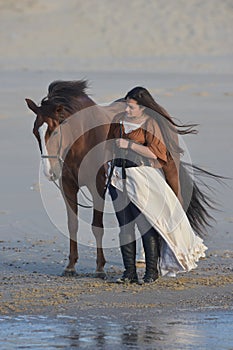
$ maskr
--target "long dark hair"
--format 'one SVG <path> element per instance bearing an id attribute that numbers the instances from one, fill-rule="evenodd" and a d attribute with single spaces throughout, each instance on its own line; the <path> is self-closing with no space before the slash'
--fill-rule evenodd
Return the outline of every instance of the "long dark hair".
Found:
<path id="1" fill-rule="evenodd" d="M 177 134 L 183 135 L 188 134 L 196 134 L 197 132 L 195 128 L 198 124 L 177 124 L 166 110 L 156 102 L 152 96 L 146 88 L 138 86 L 128 92 L 125 97 L 125 100 L 130 99 L 134 100 L 141 106 L 145 107 L 145 113 L 150 116 L 156 120 L 161 130 L 164 140 L 166 146 L 168 150 L 171 154 L 178 153 L 183 153 L 183 150 L 179 146 L 177 136 Z"/>
<path id="2" fill-rule="evenodd" d="M 195 165 L 181 161 L 178 163 L 179 169 L 180 181 L 182 196 L 184 201 L 183 206 L 192 227 L 199 236 L 204 236 L 206 231 L 206 226 L 211 226 L 209 222 L 213 218 L 209 212 L 209 210 L 216 209 L 216 203 L 212 198 L 212 189 L 205 181 L 200 178 L 207 177 L 221 182 L 225 177 L 211 173 Z M 125 97 L 125 100 L 132 99 L 136 101 L 141 106 L 145 107 L 145 113 L 156 120 L 161 130 L 165 144 L 172 157 L 179 157 L 179 154 L 183 152 L 179 145 L 177 134 L 183 135 L 188 134 L 196 134 L 197 130 L 194 128 L 199 124 L 177 124 L 166 110 L 156 102 L 147 89 L 137 86 L 128 92 Z"/>

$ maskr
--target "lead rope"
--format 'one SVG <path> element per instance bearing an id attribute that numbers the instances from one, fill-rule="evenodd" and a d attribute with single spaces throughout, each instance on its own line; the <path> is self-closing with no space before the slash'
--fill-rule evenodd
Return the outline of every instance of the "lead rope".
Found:
<path id="1" fill-rule="evenodd" d="M 125 159 L 126 153 L 124 149 L 121 149 L 120 156 L 122 163 L 122 172 L 123 190 L 123 198 L 124 206 L 123 210 L 124 224 L 123 231 L 125 237 L 126 227 L 126 212 L 127 200 L 126 183 L 126 169 L 125 171 L 126 163 L 126 157 Z M 123 135 L 123 120 L 120 120 L 120 138 L 124 138 Z M 131 242 L 126 242 L 129 243 Z"/>
<path id="2" fill-rule="evenodd" d="M 126 178 L 126 173 L 125 168 L 126 164 L 126 160 L 125 156 L 126 154 L 123 148 L 120 153 L 121 153 L 122 165 L 122 180 L 125 180 Z M 120 138 L 124 138 L 123 135 L 123 122 L 124 121 L 120 120 Z M 125 190 L 125 181 L 123 181 L 123 187 Z"/>
<path id="3" fill-rule="evenodd" d="M 65 197 L 73 203 L 83 208 L 93 208 L 93 206 L 89 206 L 85 205 L 82 204 L 77 201 L 75 201 L 71 198 L 69 196 L 65 195 Z M 72 173 L 63 160 L 60 156 L 56 156 L 60 163 L 61 164 L 65 165 L 69 172 L 73 175 Z M 53 178 L 52 180 L 53 184 L 59 189 L 61 193 L 64 193 L 62 189 L 56 182 Z M 81 192 L 85 197 L 87 199 L 92 202 L 93 201 L 89 199 L 81 189 L 79 189 Z M 43 158 L 51 158 L 55 158 L 55 156 L 43 156 Z M 76 182 L 76 179 L 75 180 Z"/>

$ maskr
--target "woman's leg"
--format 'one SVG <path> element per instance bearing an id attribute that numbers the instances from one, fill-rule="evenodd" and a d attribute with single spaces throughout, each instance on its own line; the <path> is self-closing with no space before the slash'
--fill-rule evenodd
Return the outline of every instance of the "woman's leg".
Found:
<path id="1" fill-rule="evenodd" d="M 121 245 L 125 245 L 134 241 L 135 241 L 135 218 L 131 208 L 133 204 L 129 201 L 128 197 L 122 192 L 114 187 L 115 186 L 110 185 L 109 188 L 109 192 L 111 196 L 118 223 L 119 223 L 120 231 L 119 238 L 120 236 L 120 241 Z"/>
<path id="2" fill-rule="evenodd" d="M 131 209 L 137 218 L 136 220 L 138 228 L 142 237 L 143 245 L 145 253 L 146 266 L 146 270 L 143 279 L 145 283 L 151 283 L 158 279 L 158 269 L 159 247 L 159 235 L 157 231 L 152 227 L 145 217 L 134 204 Z"/>
<path id="3" fill-rule="evenodd" d="M 138 282 L 138 279 L 136 271 L 136 251 L 135 228 L 135 219 L 131 210 L 132 204 L 128 199 L 125 194 L 118 190 L 113 186 L 109 185 L 109 190 L 113 203 L 114 208 L 116 215 L 120 228 L 119 240 L 120 242 L 120 247 L 125 270 L 123 275 L 119 282 L 128 282 L 132 283 L 134 282 Z"/>

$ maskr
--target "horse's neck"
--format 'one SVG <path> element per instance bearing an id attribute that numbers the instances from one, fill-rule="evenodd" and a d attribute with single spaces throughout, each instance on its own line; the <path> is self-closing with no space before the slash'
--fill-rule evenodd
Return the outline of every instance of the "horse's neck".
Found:
<path id="1" fill-rule="evenodd" d="M 82 158 L 98 145 L 102 143 L 102 150 L 100 145 L 98 148 L 99 152 L 104 152 L 104 142 L 107 138 L 107 136 L 111 122 L 116 112 L 122 111 L 124 105 L 120 104 L 119 105 L 105 106 L 92 105 L 77 112 L 68 118 L 67 117 L 66 122 L 64 125 L 64 130 L 68 129 L 67 130 L 67 146 L 71 148 L 70 156 L 76 158 L 76 160 Z M 101 156 L 99 153 L 97 157 Z"/>

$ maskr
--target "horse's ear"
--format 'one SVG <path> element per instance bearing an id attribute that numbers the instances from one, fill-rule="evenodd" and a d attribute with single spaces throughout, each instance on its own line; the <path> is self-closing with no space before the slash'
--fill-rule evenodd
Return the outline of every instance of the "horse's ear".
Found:
<path id="1" fill-rule="evenodd" d="M 36 115 L 38 111 L 38 109 L 39 107 L 30 99 L 26 98 L 25 100 L 29 109 L 31 109 Z"/>

